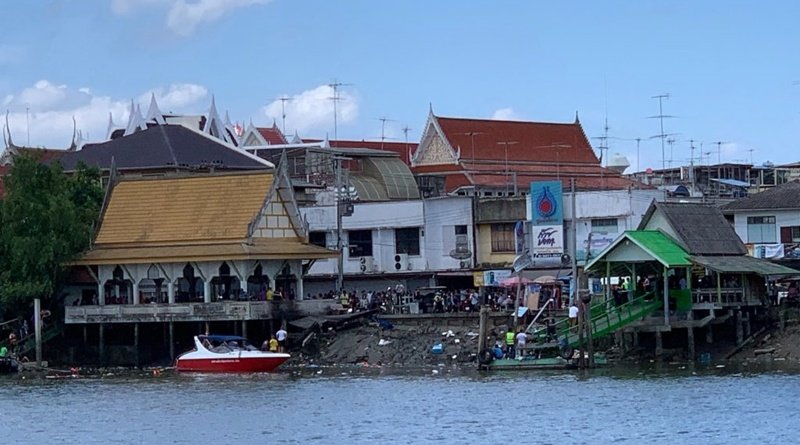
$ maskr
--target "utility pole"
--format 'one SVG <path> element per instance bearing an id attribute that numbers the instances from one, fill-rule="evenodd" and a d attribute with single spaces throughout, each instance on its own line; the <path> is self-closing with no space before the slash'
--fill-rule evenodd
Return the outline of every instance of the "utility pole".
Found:
<path id="1" fill-rule="evenodd" d="M 341 296 L 343 288 L 344 247 L 343 238 L 342 215 L 343 215 L 341 202 L 342 200 L 342 158 L 338 156 L 334 157 L 336 174 L 336 201 L 337 247 L 338 256 L 337 261 L 337 277 L 336 286 L 337 296 Z"/>
<path id="2" fill-rule="evenodd" d="M 577 275 L 578 271 L 577 266 L 577 226 L 576 203 L 576 192 L 575 179 L 574 177 L 570 179 L 571 195 L 571 205 L 572 219 L 570 227 L 571 231 L 570 241 L 570 246 L 572 265 L 572 291 L 570 297 L 570 305 L 574 304 L 575 300 L 578 296 L 578 279 Z"/>

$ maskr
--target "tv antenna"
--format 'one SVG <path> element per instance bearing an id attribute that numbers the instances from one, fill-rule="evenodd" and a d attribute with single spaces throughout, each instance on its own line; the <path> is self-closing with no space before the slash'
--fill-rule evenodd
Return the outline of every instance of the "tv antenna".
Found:
<path id="1" fill-rule="evenodd" d="M 672 166 L 674 157 L 673 158 L 674 149 L 674 145 L 676 141 L 674 138 L 670 137 L 670 138 L 666 140 L 666 141 L 670 148 L 670 156 L 668 162 L 668 166 L 671 170 Z"/>
<path id="2" fill-rule="evenodd" d="M 753 148 L 751 148 L 747 150 L 750 154 L 750 164 L 753 165 L 753 152 L 756 150 Z"/>
<path id="3" fill-rule="evenodd" d="M 475 146 L 474 139 L 476 135 L 486 134 L 484 133 L 486 132 L 477 132 L 474 131 L 470 132 L 460 133 L 463 135 L 470 136 L 471 142 L 471 159 L 474 163 L 475 159 Z"/>
<path id="4" fill-rule="evenodd" d="M 384 147 L 385 135 L 385 126 L 386 122 L 395 122 L 395 120 L 394 120 L 384 116 L 377 119 L 382 122 L 381 123 L 381 149 L 385 148 Z"/>
<path id="5" fill-rule="evenodd" d="M 275 99 L 281 101 L 281 109 L 282 125 L 282 129 L 284 136 L 286 133 L 286 117 L 285 104 L 286 102 L 294 100 L 293 98 L 286 96 L 282 96 Z"/>
<path id="6" fill-rule="evenodd" d="M 404 135 L 404 139 L 406 147 L 406 151 L 408 152 L 409 157 L 408 161 L 410 164 L 411 158 L 408 143 L 408 135 L 409 133 L 412 129 L 407 125 L 403 127 L 401 131 L 402 131 Z"/>
<path id="7" fill-rule="evenodd" d="M 662 160 L 662 170 L 664 170 L 666 166 L 665 149 L 665 144 L 666 138 L 671 135 L 664 132 L 664 118 L 673 118 L 676 116 L 668 115 L 663 114 L 663 99 L 669 99 L 670 95 L 669 93 L 659 95 L 653 96 L 652 95 L 651 99 L 658 99 L 659 105 L 659 115 L 650 116 L 647 118 L 659 119 L 660 125 L 660 133 L 651 138 L 661 138 Z"/>
<path id="8" fill-rule="evenodd" d="M 718 141 L 713 143 L 717 145 L 718 164 L 721 164 L 721 145 L 730 143 L 728 142 L 722 141 Z"/>
<path id="9" fill-rule="evenodd" d="M 608 160 L 607 161 L 609 147 L 608 144 L 609 137 L 608 135 L 608 131 L 610 128 L 608 125 L 608 119 L 606 115 L 604 125 L 604 132 L 603 136 L 596 137 L 592 138 L 600 141 L 598 148 L 600 152 L 600 156 L 601 166 L 607 166 Z M 604 149 L 605 151 L 605 156 L 604 153 Z"/>
<path id="10" fill-rule="evenodd" d="M 339 89 L 344 86 L 353 86 L 349 83 L 344 83 L 337 81 L 335 78 L 334 81 L 328 85 L 333 91 L 333 96 L 329 98 L 333 102 L 334 120 L 334 140 L 338 140 L 338 111 L 337 106 L 338 102 L 344 99 L 339 96 Z"/>

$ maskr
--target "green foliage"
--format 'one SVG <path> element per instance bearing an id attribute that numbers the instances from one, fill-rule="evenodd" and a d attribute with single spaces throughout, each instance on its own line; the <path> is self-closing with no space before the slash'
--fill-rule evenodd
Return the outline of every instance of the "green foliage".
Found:
<path id="1" fill-rule="evenodd" d="M 43 164 L 34 156 L 29 154 L 21 154 L 13 157 L 13 165 L 4 179 L 6 191 L 5 199 L 0 204 L 0 300 L 5 308 L 14 311 L 27 309 L 35 297 L 46 299 L 52 296 L 63 282 L 67 271 L 65 265 L 89 247 L 103 199 L 99 170 L 81 166 L 71 175 L 65 175 L 59 163 Z"/>

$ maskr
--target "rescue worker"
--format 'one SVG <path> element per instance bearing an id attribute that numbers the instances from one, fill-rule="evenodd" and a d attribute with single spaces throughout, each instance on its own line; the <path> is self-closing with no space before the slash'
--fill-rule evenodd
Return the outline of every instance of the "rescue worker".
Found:
<path id="1" fill-rule="evenodd" d="M 511 358 L 515 357 L 515 350 L 514 346 L 515 340 L 515 334 L 513 329 L 510 326 L 507 331 L 505 336 L 506 350 L 506 357 Z"/>

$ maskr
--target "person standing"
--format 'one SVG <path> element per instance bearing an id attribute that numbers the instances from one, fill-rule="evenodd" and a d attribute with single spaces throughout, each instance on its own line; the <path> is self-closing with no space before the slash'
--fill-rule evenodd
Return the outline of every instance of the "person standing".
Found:
<path id="1" fill-rule="evenodd" d="M 569 308 L 569 312 L 568 313 L 569 317 L 570 329 L 574 329 L 573 328 L 577 329 L 579 310 L 577 306 L 573 303 Z"/>
<path id="2" fill-rule="evenodd" d="M 515 354 L 514 346 L 515 340 L 515 335 L 513 330 L 510 326 L 506 333 L 505 341 L 506 345 L 506 356 L 509 358 L 513 358 Z"/>
<path id="3" fill-rule="evenodd" d="M 269 341 L 269 352 L 279 352 L 279 341 L 277 340 L 275 335 L 273 335 Z"/>
<path id="4" fill-rule="evenodd" d="M 283 352 L 282 353 L 286 351 L 286 342 L 288 334 L 286 330 L 282 328 L 276 332 L 276 337 L 277 339 L 279 352 Z"/>
<path id="5" fill-rule="evenodd" d="M 516 334 L 516 357 L 519 361 L 523 358 L 524 352 L 526 345 L 527 339 L 527 335 L 524 330 L 520 330 L 520 332 Z"/>

